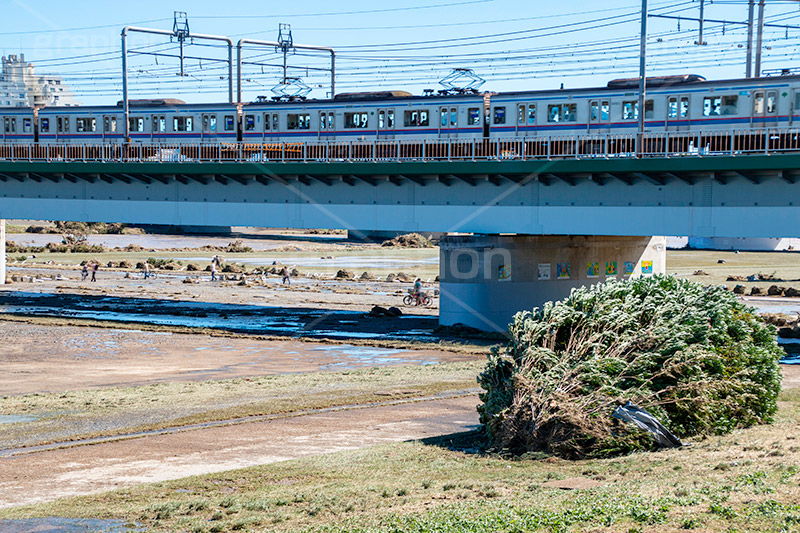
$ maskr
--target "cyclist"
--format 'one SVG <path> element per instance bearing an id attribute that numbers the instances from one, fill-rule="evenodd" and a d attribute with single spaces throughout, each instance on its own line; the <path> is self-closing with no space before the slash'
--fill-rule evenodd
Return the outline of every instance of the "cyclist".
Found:
<path id="1" fill-rule="evenodd" d="M 416 305 L 421 305 L 422 285 L 421 278 L 417 278 L 414 283 L 413 294 L 414 300 L 415 298 Z"/>

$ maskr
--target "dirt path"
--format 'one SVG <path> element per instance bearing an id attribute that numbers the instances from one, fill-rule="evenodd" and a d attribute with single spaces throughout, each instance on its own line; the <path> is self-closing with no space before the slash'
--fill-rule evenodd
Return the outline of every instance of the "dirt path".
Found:
<path id="1" fill-rule="evenodd" d="M 389 406 L 366 408 L 306 415 L 269 421 L 210 428 L 72 448 L 27 454 L 0 459 L 0 508 L 11 507 L 54 500 L 59 498 L 105 491 L 141 483 L 155 482 L 217 472 L 384 443 L 431 437 L 469 430 L 478 425 L 477 396 L 462 397 Z"/>

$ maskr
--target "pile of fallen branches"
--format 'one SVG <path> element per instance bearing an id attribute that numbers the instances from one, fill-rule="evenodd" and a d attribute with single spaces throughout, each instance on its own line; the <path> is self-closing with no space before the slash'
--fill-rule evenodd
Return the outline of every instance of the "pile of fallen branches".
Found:
<path id="1" fill-rule="evenodd" d="M 505 349 L 493 351 L 479 381 L 484 390 L 479 408 L 483 426 L 494 448 L 515 453 L 544 452 L 570 458 L 607 456 L 654 448 L 654 442 L 648 433 L 610 417 L 615 407 L 630 401 L 648 410 L 681 439 L 704 434 L 724 434 L 736 428 L 772 422 L 780 389 L 779 359 L 783 353 L 776 343 L 775 331 L 726 290 L 664 276 L 616 282 L 575 290 L 567 299 L 516 315 L 510 327 L 511 341 Z"/>

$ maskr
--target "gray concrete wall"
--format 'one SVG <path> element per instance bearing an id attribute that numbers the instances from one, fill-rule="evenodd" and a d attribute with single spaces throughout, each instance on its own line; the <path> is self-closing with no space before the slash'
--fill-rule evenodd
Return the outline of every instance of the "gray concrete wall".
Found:
<path id="1" fill-rule="evenodd" d="M 440 243 L 440 323 L 445 326 L 459 323 L 484 330 L 504 332 L 515 313 L 543 305 L 546 301 L 564 299 L 573 288 L 600 283 L 612 278 L 623 279 L 666 272 L 666 237 L 526 236 L 509 236 L 471 235 L 467 236 L 446 236 Z"/>

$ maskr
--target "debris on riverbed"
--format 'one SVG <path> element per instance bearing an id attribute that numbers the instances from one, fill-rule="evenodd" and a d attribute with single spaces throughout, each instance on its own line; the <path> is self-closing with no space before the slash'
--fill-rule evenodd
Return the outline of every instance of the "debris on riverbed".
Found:
<path id="1" fill-rule="evenodd" d="M 409 233 L 411 234 L 400 235 L 394 238 L 381 243 L 381 247 L 422 248 L 432 248 L 433 245 L 429 239 L 417 233 Z"/>

